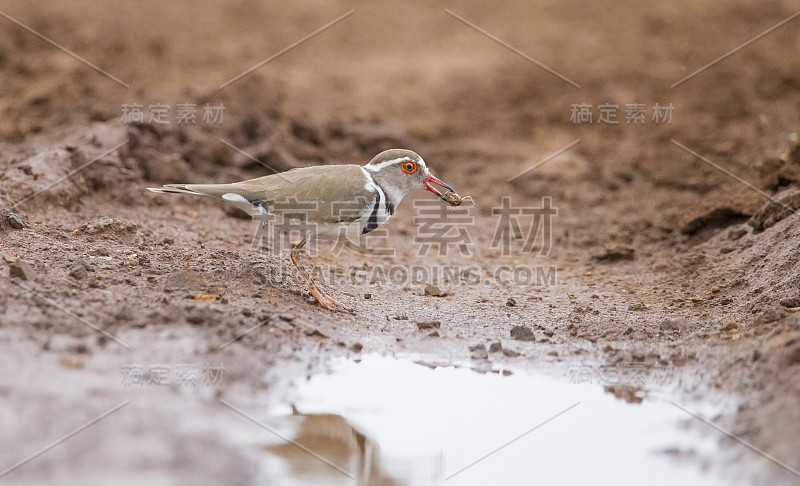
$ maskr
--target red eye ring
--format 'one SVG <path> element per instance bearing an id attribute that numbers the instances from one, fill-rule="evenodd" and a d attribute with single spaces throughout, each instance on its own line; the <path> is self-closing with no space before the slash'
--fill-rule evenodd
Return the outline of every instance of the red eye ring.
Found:
<path id="1" fill-rule="evenodd" d="M 403 162 L 401 167 L 403 171 L 409 174 L 414 173 L 417 169 L 417 165 L 414 161 L 410 160 L 407 160 Z"/>

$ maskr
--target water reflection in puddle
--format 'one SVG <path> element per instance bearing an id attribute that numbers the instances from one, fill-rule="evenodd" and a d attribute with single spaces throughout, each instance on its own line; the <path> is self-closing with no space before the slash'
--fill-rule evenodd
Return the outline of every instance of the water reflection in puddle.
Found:
<path id="1" fill-rule="evenodd" d="M 597 385 L 577 384 L 540 375 L 516 373 L 511 376 L 475 372 L 467 368 L 431 367 L 386 357 L 366 356 L 359 362 L 344 360 L 334 362 L 329 372 L 295 384 L 290 392 L 294 413 L 284 418 L 285 437 L 295 441 L 268 444 L 265 468 L 272 484 L 290 485 L 311 484 L 427 485 L 544 484 L 693 485 L 722 484 L 719 478 L 703 471 L 702 462 L 716 453 L 717 436 L 701 434 L 697 428 L 680 427 L 689 417 L 665 398 L 649 396 L 640 403 L 627 403 Z M 716 408 L 692 403 L 693 409 L 708 416 Z M 273 414 L 292 413 L 286 408 L 273 410 Z"/>

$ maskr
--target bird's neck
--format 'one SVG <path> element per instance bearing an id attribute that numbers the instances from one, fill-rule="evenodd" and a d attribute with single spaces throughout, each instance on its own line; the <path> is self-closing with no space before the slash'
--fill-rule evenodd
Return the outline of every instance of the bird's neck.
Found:
<path id="1" fill-rule="evenodd" d="M 392 184 L 388 184 L 383 181 L 380 174 L 380 171 L 373 172 L 365 171 L 372 180 L 373 183 L 381 189 L 386 198 L 387 208 L 390 204 L 392 209 L 389 213 L 392 213 L 394 208 L 399 204 L 407 192 Z"/>

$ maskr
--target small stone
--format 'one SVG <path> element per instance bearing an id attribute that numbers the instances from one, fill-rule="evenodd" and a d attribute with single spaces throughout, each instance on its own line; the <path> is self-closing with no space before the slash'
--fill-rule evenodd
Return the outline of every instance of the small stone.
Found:
<path id="1" fill-rule="evenodd" d="M 8 221 L 10 225 L 13 229 L 22 229 L 26 227 L 25 223 L 19 215 L 15 213 L 10 213 L 8 217 Z"/>
<path id="2" fill-rule="evenodd" d="M 513 298 L 508 298 L 505 304 L 506 306 L 511 307 L 515 307 L 517 303 L 515 299 Z"/>
<path id="3" fill-rule="evenodd" d="M 426 321 L 422 322 L 419 322 L 416 324 L 418 329 L 421 330 L 439 329 L 441 325 L 440 321 Z"/>
<path id="4" fill-rule="evenodd" d="M 503 349 L 503 355 L 507 357 L 517 357 L 521 354 L 511 349 Z"/>
<path id="5" fill-rule="evenodd" d="M 361 353 L 363 346 L 361 343 L 356 342 L 351 346 L 351 350 L 356 353 Z"/>
<path id="6" fill-rule="evenodd" d="M 492 353 L 502 352 L 504 350 L 500 341 L 496 341 L 498 342 L 491 343 L 489 348 L 489 352 Z"/>
<path id="7" fill-rule="evenodd" d="M 305 332 L 306 336 L 311 337 L 318 337 L 323 339 L 327 339 L 329 337 L 328 336 L 317 328 L 312 328 L 314 329 L 307 329 Z"/>
<path id="8" fill-rule="evenodd" d="M 623 333 L 623 335 L 627 335 L 625 336 L 632 334 L 634 331 L 632 327 L 628 327 Z"/>
<path id="9" fill-rule="evenodd" d="M 738 332 L 739 328 L 737 322 L 731 319 L 724 323 L 722 327 L 721 328 L 722 331 L 729 332 Z"/>
<path id="10" fill-rule="evenodd" d="M 633 352 L 632 354 L 632 358 L 634 361 L 641 362 L 645 360 L 645 354 L 644 354 L 640 352 Z"/>
<path id="11" fill-rule="evenodd" d="M 469 347 L 469 351 L 477 351 L 481 350 L 486 351 L 486 349 L 484 345 L 482 344 L 477 344 Z"/>
<path id="12" fill-rule="evenodd" d="M 9 276 L 12 278 L 17 278 L 21 280 L 26 280 L 31 281 L 36 279 L 36 273 L 30 265 L 26 262 L 22 260 L 18 260 L 10 265 Z"/>
<path id="13" fill-rule="evenodd" d="M 789 308 L 795 308 L 800 307 L 800 298 L 786 298 L 788 299 L 783 299 L 779 301 L 779 304 L 784 307 Z"/>
<path id="14" fill-rule="evenodd" d="M 769 308 L 757 314 L 755 318 L 755 324 L 766 324 L 777 321 L 781 319 L 786 315 L 784 310 L 781 308 Z"/>
<path id="15" fill-rule="evenodd" d="M 647 310 L 647 307 L 642 303 L 637 303 L 630 305 L 628 309 L 630 311 L 642 311 Z"/>
<path id="16" fill-rule="evenodd" d="M 424 290 L 424 296 L 444 297 L 448 295 L 448 292 L 441 290 L 438 286 L 431 284 L 427 284 Z"/>
<path id="17" fill-rule="evenodd" d="M 370 293 L 365 293 L 364 295 L 364 299 L 369 300 L 372 298 L 372 294 Z"/>
<path id="18" fill-rule="evenodd" d="M 428 337 L 432 337 L 436 338 L 440 337 L 440 335 L 438 331 L 434 330 L 428 334 Z"/>
<path id="19" fill-rule="evenodd" d="M 533 332 L 530 328 L 523 326 L 516 326 L 511 329 L 510 334 L 513 339 L 521 341 L 535 341 L 535 337 Z"/>
<path id="20" fill-rule="evenodd" d="M 87 277 L 88 273 L 86 267 L 80 263 L 73 266 L 69 272 L 69 276 L 77 280 L 82 280 Z"/>

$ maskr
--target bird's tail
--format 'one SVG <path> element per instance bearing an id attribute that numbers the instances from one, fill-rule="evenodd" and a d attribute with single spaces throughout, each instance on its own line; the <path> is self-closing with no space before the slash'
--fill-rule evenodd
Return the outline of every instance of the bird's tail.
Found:
<path id="1" fill-rule="evenodd" d="M 168 184 L 158 188 L 146 188 L 150 191 L 158 193 L 175 193 L 182 194 L 203 195 L 215 197 L 219 197 L 234 204 L 252 216 L 256 217 L 264 214 L 264 210 L 261 206 L 261 199 L 252 200 L 252 201 L 240 194 L 241 188 L 234 184 Z"/>
<path id="2" fill-rule="evenodd" d="M 150 191 L 158 193 L 175 193 L 199 195 L 206 195 L 210 196 L 221 197 L 225 194 L 233 191 L 230 184 L 168 184 L 158 188 L 146 188 Z"/>

